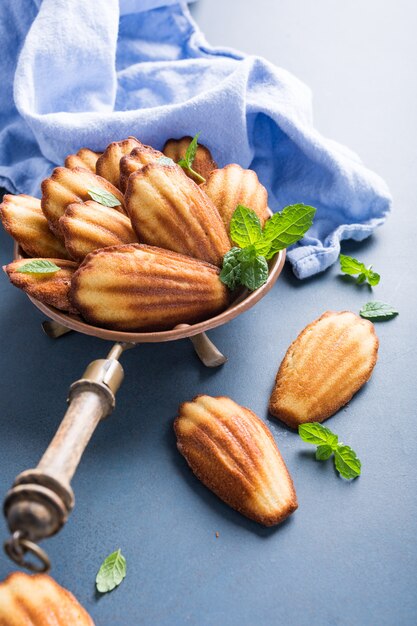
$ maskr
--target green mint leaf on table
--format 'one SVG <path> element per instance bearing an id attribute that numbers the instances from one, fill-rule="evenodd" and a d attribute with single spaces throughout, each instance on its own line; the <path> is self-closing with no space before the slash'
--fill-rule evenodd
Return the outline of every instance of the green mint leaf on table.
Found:
<path id="1" fill-rule="evenodd" d="M 88 188 L 87 192 L 92 199 L 98 203 L 104 206 L 112 208 L 121 205 L 121 202 L 110 192 L 100 187 L 93 187 L 89 189 Z"/>
<path id="2" fill-rule="evenodd" d="M 332 446 L 328 444 L 323 444 L 325 445 L 320 445 L 318 446 L 316 451 L 316 455 L 315 455 L 317 460 L 325 460 L 329 459 L 332 455 L 333 454 L 333 450 Z"/>
<path id="3" fill-rule="evenodd" d="M 198 140 L 200 133 L 199 131 L 193 138 L 188 147 L 185 154 L 184 158 L 179 160 L 178 163 L 182 168 L 187 170 L 194 175 L 200 183 L 204 183 L 205 179 L 192 168 L 195 157 L 197 152 L 198 144 Z"/>
<path id="4" fill-rule="evenodd" d="M 260 220 L 257 214 L 252 210 L 239 204 L 233 214 L 230 225 L 230 236 L 233 242 L 241 248 L 255 244 L 263 238 L 262 229 Z"/>
<path id="5" fill-rule="evenodd" d="M 37 259 L 28 262 L 18 268 L 17 272 L 23 273 L 44 274 L 48 274 L 55 273 L 61 269 L 61 268 L 54 263 L 48 260 Z"/>
<path id="6" fill-rule="evenodd" d="M 157 163 L 161 165 L 169 166 L 171 167 L 176 165 L 174 161 L 170 157 L 162 156 L 157 159 Z"/>
<path id="7" fill-rule="evenodd" d="M 242 285 L 253 291 L 261 286 L 267 281 L 269 270 L 267 260 L 271 259 L 276 253 L 301 238 L 310 227 L 315 213 L 315 208 L 302 204 L 287 206 L 281 213 L 277 213 L 266 222 L 263 231 L 258 215 L 251 209 L 242 205 L 238 205 L 233 214 L 230 224 L 230 238 L 238 247 L 234 247 L 224 257 L 220 278 L 230 289 L 234 289 L 238 286 Z"/>
<path id="8" fill-rule="evenodd" d="M 350 447 L 338 441 L 338 436 L 333 433 L 327 428 L 316 422 L 299 425 L 298 431 L 301 438 L 306 442 L 318 446 L 316 452 L 316 459 L 320 461 L 324 461 L 330 458 L 334 453 L 334 463 L 337 470 L 342 477 L 347 479 L 351 479 L 360 475 L 361 471 L 361 463 L 356 454 Z"/>
<path id="9" fill-rule="evenodd" d="M 268 260 L 272 258 L 278 251 L 284 249 L 300 240 L 312 225 L 316 210 L 314 207 L 302 204 L 295 204 L 286 207 L 280 212 L 274 214 L 265 224 L 263 235 L 264 240 L 270 242 L 270 246 L 269 251 L 265 255 Z"/>
<path id="10" fill-rule="evenodd" d="M 103 562 L 96 576 L 96 588 L 101 593 L 105 593 L 111 591 L 120 584 L 126 575 L 126 559 L 122 554 L 120 548 L 118 550 L 110 554 Z"/>
<path id="11" fill-rule="evenodd" d="M 355 452 L 348 446 L 340 444 L 335 451 L 335 466 L 339 473 L 343 478 L 350 479 L 354 478 L 360 475 L 361 471 L 361 462 L 357 457 Z"/>
<path id="12" fill-rule="evenodd" d="M 398 315 L 398 311 L 388 304 L 378 301 L 371 301 L 366 304 L 361 308 L 360 312 L 360 316 L 364 318 L 369 319 L 373 321 L 386 320 L 390 319 Z"/>
<path id="13" fill-rule="evenodd" d="M 240 248 L 234 247 L 228 252 L 224 255 L 222 269 L 220 274 L 220 278 L 223 283 L 232 290 L 236 289 L 241 283 L 240 279 L 241 277 L 241 264 L 239 258 L 239 256 L 242 251 Z"/>
<path id="14" fill-rule="evenodd" d="M 316 422 L 308 423 L 300 425 L 298 430 L 299 434 L 303 441 L 316 445 L 328 444 L 332 446 L 337 444 L 339 438 L 327 428 Z"/>
<path id="15" fill-rule="evenodd" d="M 356 283 L 361 284 L 367 281 L 370 286 L 376 286 L 380 281 L 380 275 L 372 270 L 372 266 L 366 267 L 365 264 L 352 257 L 341 254 L 340 257 L 340 266 L 343 273 L 350 275 L 358 275 Z"/>

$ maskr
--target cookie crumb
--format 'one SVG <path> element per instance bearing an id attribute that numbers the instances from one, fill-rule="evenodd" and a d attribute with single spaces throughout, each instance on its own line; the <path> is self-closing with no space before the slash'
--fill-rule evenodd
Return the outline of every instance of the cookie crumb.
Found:
<path id="1" fill-rule="evenodd" d="M 219 532 L 215 532 L 215 537 L 218 538 L 219 536 Z"/>

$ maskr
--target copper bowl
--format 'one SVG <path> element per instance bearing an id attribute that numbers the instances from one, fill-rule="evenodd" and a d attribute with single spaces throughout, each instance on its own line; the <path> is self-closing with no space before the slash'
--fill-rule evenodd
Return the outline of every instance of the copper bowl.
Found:
<path id="1" fill-rule="evenodd" d="M 270 291 L 281 273 L 285 260 L 286 252 L 282 249 L 269 263 L 270 271 L 266 283 L 252 293 L 247 290 L 241 291 L 228 307 L 219 314 L 204 321 L 190 325 L 182 325 L 171 330 L 148 332 L 123 332 L 106 329 L 86 323 L 81 317 L 63 312 L 51 306 L 44 304 L 33 297 L 28 296 L 35 306 L 49 318 L 72 330 L 111 341 L 129 343 L 148 343 L 170 341 L 194 336 L 227 323 L 252 307 Z M 14 254 L 14 260 L 23 258 L 21 251 L 15 243 Z"/>

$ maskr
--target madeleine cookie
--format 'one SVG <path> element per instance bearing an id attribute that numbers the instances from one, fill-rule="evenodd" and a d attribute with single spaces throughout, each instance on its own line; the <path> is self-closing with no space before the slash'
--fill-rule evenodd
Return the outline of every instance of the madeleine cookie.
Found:
<path id="1" fill-rule="evenodd" d="M 124 199 L 120 191 L 105 179 L 98 176 L 83 168 L 77 167 L 71 170 L 63 167 L 58 167 L 53 170 L 51 177 L 43 180 L 41 187 L 42 193 L 41 208 L 52 230 L 61 240 L 63 238 L 59 225 L 59 220 L 65 212 L 68 205 L 75 202 L 91 200 L 89 190 L 100 190 L 111 193 L 121 203 L 113 209 L 124 213 Z"/>
<path id="2" fill-rule="evenodd" d="M 187 177 L 178 165 L 163 165 L 152 162 L 130 176 L 125 196 L 126 207 L 139 241 L 187 255 L 220 266 L 224 255 L 231 247 L 224 225 L 216 208 L 200 187 Z"/>
<path id="3" fill-rule="evenodd" d="M 0 626 L 94 626 L 93 620 L 70 592 L 60 586 L 50 577 L 44 574 L 29 575 L 22 572 L 14 572 L 0 583 Z"/>
<path id="4" fill-rule="evenodd" d="M 137 238 L 132 228 L 129 218 L 121 213 L 92 201 L 70 204 L 59 221 L 59 227 L 64 239 L 66 248 L 74 260 L 82 261 L 86 255 L 97 249 L 117 245 L 137 242 Z"/>
<path id="5" fill-rule="evenodd" d="M 379 342 L 372 323 L 348 311 L 342 312 L 326 312 L 318 319 L 307 326 L 290 346 L 279 369 L 269 404 L 270 413 L 291 427 L 296 428 L 301 424 L 307 422 L 321 422 L 335 413 L 346 404 L 370 377 L 376 362 Z"/>
<path id="6" fill-rule="evenodd" d="M 117 188 L 120 188 L 120 161 L 122 157 L 130 153 L 136 146 L 141 145 L 137 139 L 133 137 L 130 137 L 126 139 L 118 142 L 113 142 L 108 145 L 106 149 L 97 161 L 96 166 L 96 174 L 104 178 Z"/>
<path id="7" fill-rule="evenodd" d="M 206 180 L 211 172 L 217 168 L 217 165 L 213 158 L 209 149 L 202 144 L 198 144 L 196 154 L 193 163 L 193 170 Z M 186 136 L 179 139 L 170 139 L 164 144 L 163 152 L 166 156 L 174 160 L 176 163 L 185 157 L 187 149 L 193 138 L 189 136 Z M 202 182 L 192 174 L 193 173 L 185 169 L 185 173 L 193 180 L 198 183 Z"/>
<path id="8" fill-rule="evenodd" d="M 228 290 L 220 280 L 218 268 L 210 264 L 165 250 L 141 244 L 131 244 L 97 250 L 87 256 L 73 277 L 70 295 L 73 305 L 89 323 L 107 328 L 126 331 L 155 330 L 168 330 L 180 323 L 195 323 L 218 313 L 226 307 L 228 302 Z"/>
<path id="9" fill-rule="evenodd" d="M 12 284 L 26 292 L 29 295 L 46 304 L 54 307 L 63 311 L 76 312 L 68 298 L 69 291 L 73 275 L 78 266 L 75 262 L 66 260 L 53 258 L 54 259 L 23 259 L 17 260 L 3 267 L 3 269 L 8 276 Z M 38 260 L 46 260 L 54 263 L 61 269 L 53 273 L 37 274 L 20 272 L 19 269 L 26 264 Z"/>
<path id="10" fill-rule="evenodd" d="M 144 166 L 150 163 L 155 162 L 164 157 L 163 153 L 149 146 L 142 144 L 136 147 L 127 155 L 121 158 L 120 163 L 120 189 L 124 192 L 127 186 L 128 180 L 131 174 L 139 170 Z"/>
<path id="11" fill-rule="evenodd" d="M 269 429 L 252 411 L 237 404 L 229 398 L 199 395 L 193 401 L 182 404 L 174 424 L 178 448 L 197 477 L 220 498 L 230 506 L 249 518 L 267 526 L 278 524 L 296 510 L 298 505 L 292 480 Z"/>
<path id="12" fill-rule="evenodd" d="M 87 148 L 81 148 L 76 154 L 72 154 L 67 156 L 65 160 L 65 167 L 71 169 L 75 169 L 76 167 L 86 169 L 93 173 L 97 172 L 96 171 L 96 163 L 98 159 L 102 153 L 98 153 L 91 150 Z"/>
<path id="13" fill-rule="evenodd" d="M 33 257 L 51 257 L 67 259 L 70 257 L 63 244 L 50 230 L 48 222 L 41 209 L 41 201 L 31 196 L 23 194 L 17 195 L 10 195 L 8 194 L 3 197 L 3 201 L 0 205 L 0 214 L 1 220 L 5 229 L 16 241 L 27 255 Z"/>
<path id="14" fill-rule="evenodd" d="M 263 227 L 270 215 L 268 209 L 268 195 L 266 189 L 259 181 L 257 174 L 252 170 L 243 169 L 239 165 L 232 163 L 223 168 L 212 171 L 202 188 L 212 201 L 218 210 L 222 218 L 228 234 L 230 230 L 230 222 L 233 214 L 238 205 L 242 205 L 253 210 L 258 216 Z"/>

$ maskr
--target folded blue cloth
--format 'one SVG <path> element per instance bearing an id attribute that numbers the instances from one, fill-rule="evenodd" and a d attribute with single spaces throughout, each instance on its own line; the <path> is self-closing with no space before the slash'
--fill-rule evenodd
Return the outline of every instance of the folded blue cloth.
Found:
<path id="1" fill-rule="evenodd" d="M 11 191 L 39 195 L 39 184 L 55 165 L 62 164 L 66 156 L 83 146 L 100 151 L 110 142 L 134 135 L 145 143 L 161 148 L 167 138 L 201 133 L 201 141 L 209 147 L 220 167 L 232 161 L 256 170 L 261 181 L 268 189 L 271 209 L 277 210 L 291 203 L 303 202 L 318 207 L 315 222 L 307 236 L 287 253 L 297 277 L 304 278 L 325 269 L 337 259 L 342 239 L 362 240 L 384 221 L 391 205 L 386 184 L 376 175 L 365 168 L 357 156 L 342 146 L 321 136 L 313 127 L 310 90 L 284 69 L 277 68 L 264 59 L 210 46 L 191 18 L 184 3 L 166 0 L 23 0 L 3 0 L 0 22 L 2 93 L 0 111 L 0 183 Z"/>

